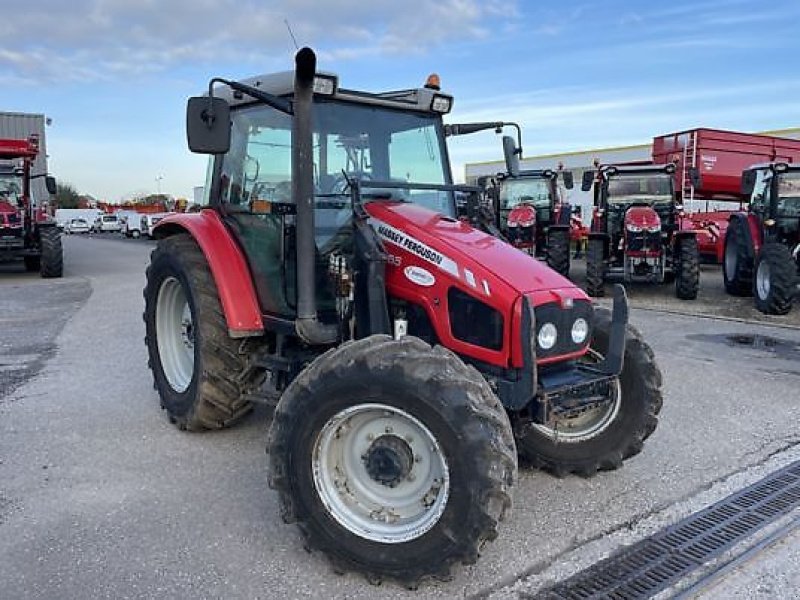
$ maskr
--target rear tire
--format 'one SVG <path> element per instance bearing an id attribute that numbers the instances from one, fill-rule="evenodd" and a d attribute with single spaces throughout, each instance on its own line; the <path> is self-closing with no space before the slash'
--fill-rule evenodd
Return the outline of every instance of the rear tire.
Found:
<path id="1" fill-rule="evenodd" d="M 515 423 L 515 433 L 520 454 L 531 466 L 544 469 L 558 476 L 574 473 L 584 476 L 592 476 L 599 470 L 612 470 L 621 466 L 624 460 L 639 453 L 645 441 L 657 427 L 657 417 L 662 407 L 662 377 L 652 350 L 633 326 L 628 325 L 623 371 L 620 375 L 617 399 L 607 406 L 594 409 L 595 413 L 587 412 L 565 420 L 557 430 L 527 422 Z M 598 359 L 607 352 L 612 320 L 611 312 L 597 307 L 591 349 L 597 353 Z"/>
<path id="2" fill-rule="evenodd" d="M 730 224 L 726 231 L 724 247 L 723 268 L 724 285 L 728 293 L 735 296 L 748 296 L 752 294 L 753 260 L 745 235 L 743 220 L 735 219 Z"/>
<path id="3" fill-rule="evenodd" d="M 496 538 L 498 525 L 511 506 L 511 488 L 516 477 L 517 461 L 512 431 L 504 409 L 482 376 L 446 348 L 430 346 L 417 338 L 406 337 L 398 342 L 385 335 L 376 335 L 336 347 L 315 360 L 286 389 L 276 409 L 269 436 L 270 485 L 279 492 L 284 521 L 298 523 L 310 547 L 324 552 L 338 571 L 359 570 L 375 583 L 389 577 L 413 588 L 425 576 L 447 578 L 453 563 L 474 563 L 483 544 Z"/>
<path id="4" fill-rule="evenodd" d="M 52 227 L 43 227 L 39 229 L 39 233 L 41 249 L 40 266 L 40 273 L 43 278 L 58 278 L 63 276 L 63 253 L 61 235 L 57 228 Z"/>
<path id="5" fill-rule="evenodd" d="M 181 429 L 196 431 L 221 428 L 234 423 L 250 411 L 252 405 L 245 396 L 259 386 L 249 366 L 247 347 L 259 343 L 251 338 L 246 343 L 230 338 L 215 282 L 202 252 L 189 234 L 178 234 L 160 241 L 151 254 L 151 262 L 146 271 L 145 304 L 144 318 L 146 333 L 145 341 L 149 356 L 148 365 L 153 373 L 156 389 L 171 421 Z"/>
<path id="6" fill-rule="evenodd" d="M 588 241 L 586 267 L 586 290 L 589 295 L 595 297 L 600 297 L 604 296 L 604 280 L 605 262 L 604 258 L 605 244 L 605 240 L 600 238 L 590 238 Z"/>
<path id="7" fill-rule="evenodd" d="M 757 259 L 753 281 L 753 294 L 756 308 L 761 312 L 766 314 L 781 315 L 787 314 L 791 309 L 794 296 L 796 292 L 796 266 L 789 249 L 781 243 L 769 242 L 762 247 Z"/>
<path id="8" fill-rule="evenodd" d="M 676 297 L 685 300 L 692 300 L 697 298 L 699 287 L 699 249 L 697 239 L 694 235 L 687 237 L 679 237 L 676 241 L 676 253 L 674 267 L 676 269 L 675 284 Z"/>
<path id="9" fill-rule="evenodd" d="M 569 229 L 550 229 L 547 234 L 547 262 L 548 266 L 563 276 L 568 278 L 570 267 L 570 246 Z"/>

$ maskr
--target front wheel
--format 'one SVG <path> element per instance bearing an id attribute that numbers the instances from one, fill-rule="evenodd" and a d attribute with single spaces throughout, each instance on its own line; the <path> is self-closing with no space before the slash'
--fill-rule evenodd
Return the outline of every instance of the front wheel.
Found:
<path id="1" fill-rule="evenodd" d="M 447 576 L 453 562 L 473 563 L 484 543 L 496 538 L 498 525 L 511 505 L 510 492 L 518 469 L 513 437 L 506 412 L 481 375 L 450 351 L 408 336 L 400 341 L 381 335 L 343 344 L 316 359 L 294 381 L 282 395 L 271 426 L 268 446 L 271 486 L 279 491 L 284 521 L 299 523 L 309 546 L 323 551 L 338 570 L 359 570 L 375 582 L 388 577 L 414 587 L 425 576 Z"/>
<path id="2" fill-rule="evenodd" d="M 676 244 L 676 254 L 674 263 L 675 275 L 675 290 L 677 298 L 685 300 L 692 300 L 697 298 L 699 287 L 699 247 L 695 236 L 679 237 L 675 242 Z"/>
<path id="3" fill-rule="evenodd" d="M 151 262 L 146 271 L 145 304 L 144 316 L 149 363 L 162 404 L 172 422 L 182 429 L 192 430 L 217 429 L 233 423 L 250 411 L 252 405 L 245 396 L 258 384 L 244 375 L 252 373 L 244 345 L 229 337 L 216 285 L 202 251 L 188 234 L 179 234 L 160 241 L 151 254 Z"/>
<path id="4" fill-rule="evenodd" d="M 657 418 L 662 406 L 662 376 L 651 349 L 635 328 L 628 325 L 623 370 L 611 391 L 611 396 L 605 404 L 566 415 L 551 426 L 520 419 L 515 422 L 515 433 L 521 456 L 533 466 L 545 469 L 558 476 L 574 473 L 584 476 L 594 475 L 598 470 L 611 470 L 620 467 L 624 460 L 639 453 L 645 440 L 650 436 L 657 426 Z M 584 360 L 598 363 L 607 352 L 611 328 L 611 314 L 609 310 L 595 308 L 595 323 L 590 351 Z"/>
<path id="5" fill-rule="evenodd" d="M 744 228 L 745 224 L 742 220 L 738 219 L 731 222 L 726 232 L 724 246 L 723 269 L 724 284 L 727 292 L 732 295 L 739 296 L 748 296 L 752 294 L 753 263 Z"/>
<path id="6" fill-rule="evenodd" d="M 49 227 L 42 227 L 39 234 L 41 247 L 40 268 L 41 277 L 46 278 L 58 278 L 63 276 L 63 250 L 62 246 L 61 235 L 56 227 L 51 226 Z"/>
<path id="7" fill-rule="evenodd" d="M 565 277 L 569 277 L 570 265 L 570 256 L 569 252 L 570 246 L 569 230 L 565 228 L 559 229 L 550 229 L 547 233 L 547 263 L 549 267 Z"/>
<path id="8" fill-rule="evenodd" d="M 588 241 L 586 267 L 586 290 L 589 295 L 595 297 L 600 297 L 604 296 L 605 259 L 604 260 L 605 244 L 605 240 L 601 238 L 590 238 Z"/>
<path id="9" fill-rule="evenodd" d="M 781 243 L 769 242 L 762 247 L 756 262 L 753 284 L 753 292 L 756 308 L 763 313 L 777 315 L 787 314 L 791 309 L 796 287 L 796 268 L 790 250 Z"/>

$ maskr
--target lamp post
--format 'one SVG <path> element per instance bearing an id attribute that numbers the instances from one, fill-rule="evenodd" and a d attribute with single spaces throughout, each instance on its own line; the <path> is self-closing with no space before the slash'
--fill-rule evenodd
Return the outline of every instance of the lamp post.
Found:
<path id="1" fill-rule="evenodd" d="M 163 180 L 163 175 L 159 175 L 155 177 L 155 180 L 157 184 L 157 192 L 160 197 L 161 194 L 161 188 L 160 186 L 162 178 Z"/>

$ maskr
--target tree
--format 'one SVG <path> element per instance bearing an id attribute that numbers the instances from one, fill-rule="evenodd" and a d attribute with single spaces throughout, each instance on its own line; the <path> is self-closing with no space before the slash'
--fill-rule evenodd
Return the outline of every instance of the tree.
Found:
<path id="1" fill-rule="evenodd" d="M 78 208 L 80 196 L 74 186 L 66 182 L 59 182 L 57 185 L 57 189 L 55 197 L 55 203 L 57 208 Z"/>

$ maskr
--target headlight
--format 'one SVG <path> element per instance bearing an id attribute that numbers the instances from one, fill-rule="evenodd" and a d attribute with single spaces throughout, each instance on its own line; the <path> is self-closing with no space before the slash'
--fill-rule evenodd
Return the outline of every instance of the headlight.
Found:
<path id="1" fill-rule="evenodd" d="M 661 227 L 660 225 L 657 225 L 650 227 L 646 230 L 650 233 L 657 233 L 661 231 Z"/>
<path id="2" fill-rule="evenodd" d="M 638 233 L 642 231 L 642 228 L 638 226 L 629 224 L 630 225 L 626 225 L 627 232 L 628 231 L 632 233 Z"/>
<path id="3" fill-rule="evenodd" d="M 578 345 L 584 343 L 588 336 L 589 328 L 587 321 L 583 317 L 576 319 L 571 328 L 571 337 L 574 344 Z"/>
<path id="4" fill-rule="evenodd" d="M 336 78 L 317 74 L 314 79 L 313 84 L 313 92 L 322 95 L 333 95 L 336 90 L 337 82 Z"/>
<path id="5" fill-rule="evenodd" d="M 537 342 L 540 348 L 544 350 L 549 350 L 555 346 L 557 339 L 557 330 L 554 324 L 549 322 L 542 325 L 537 336 Z"/>

